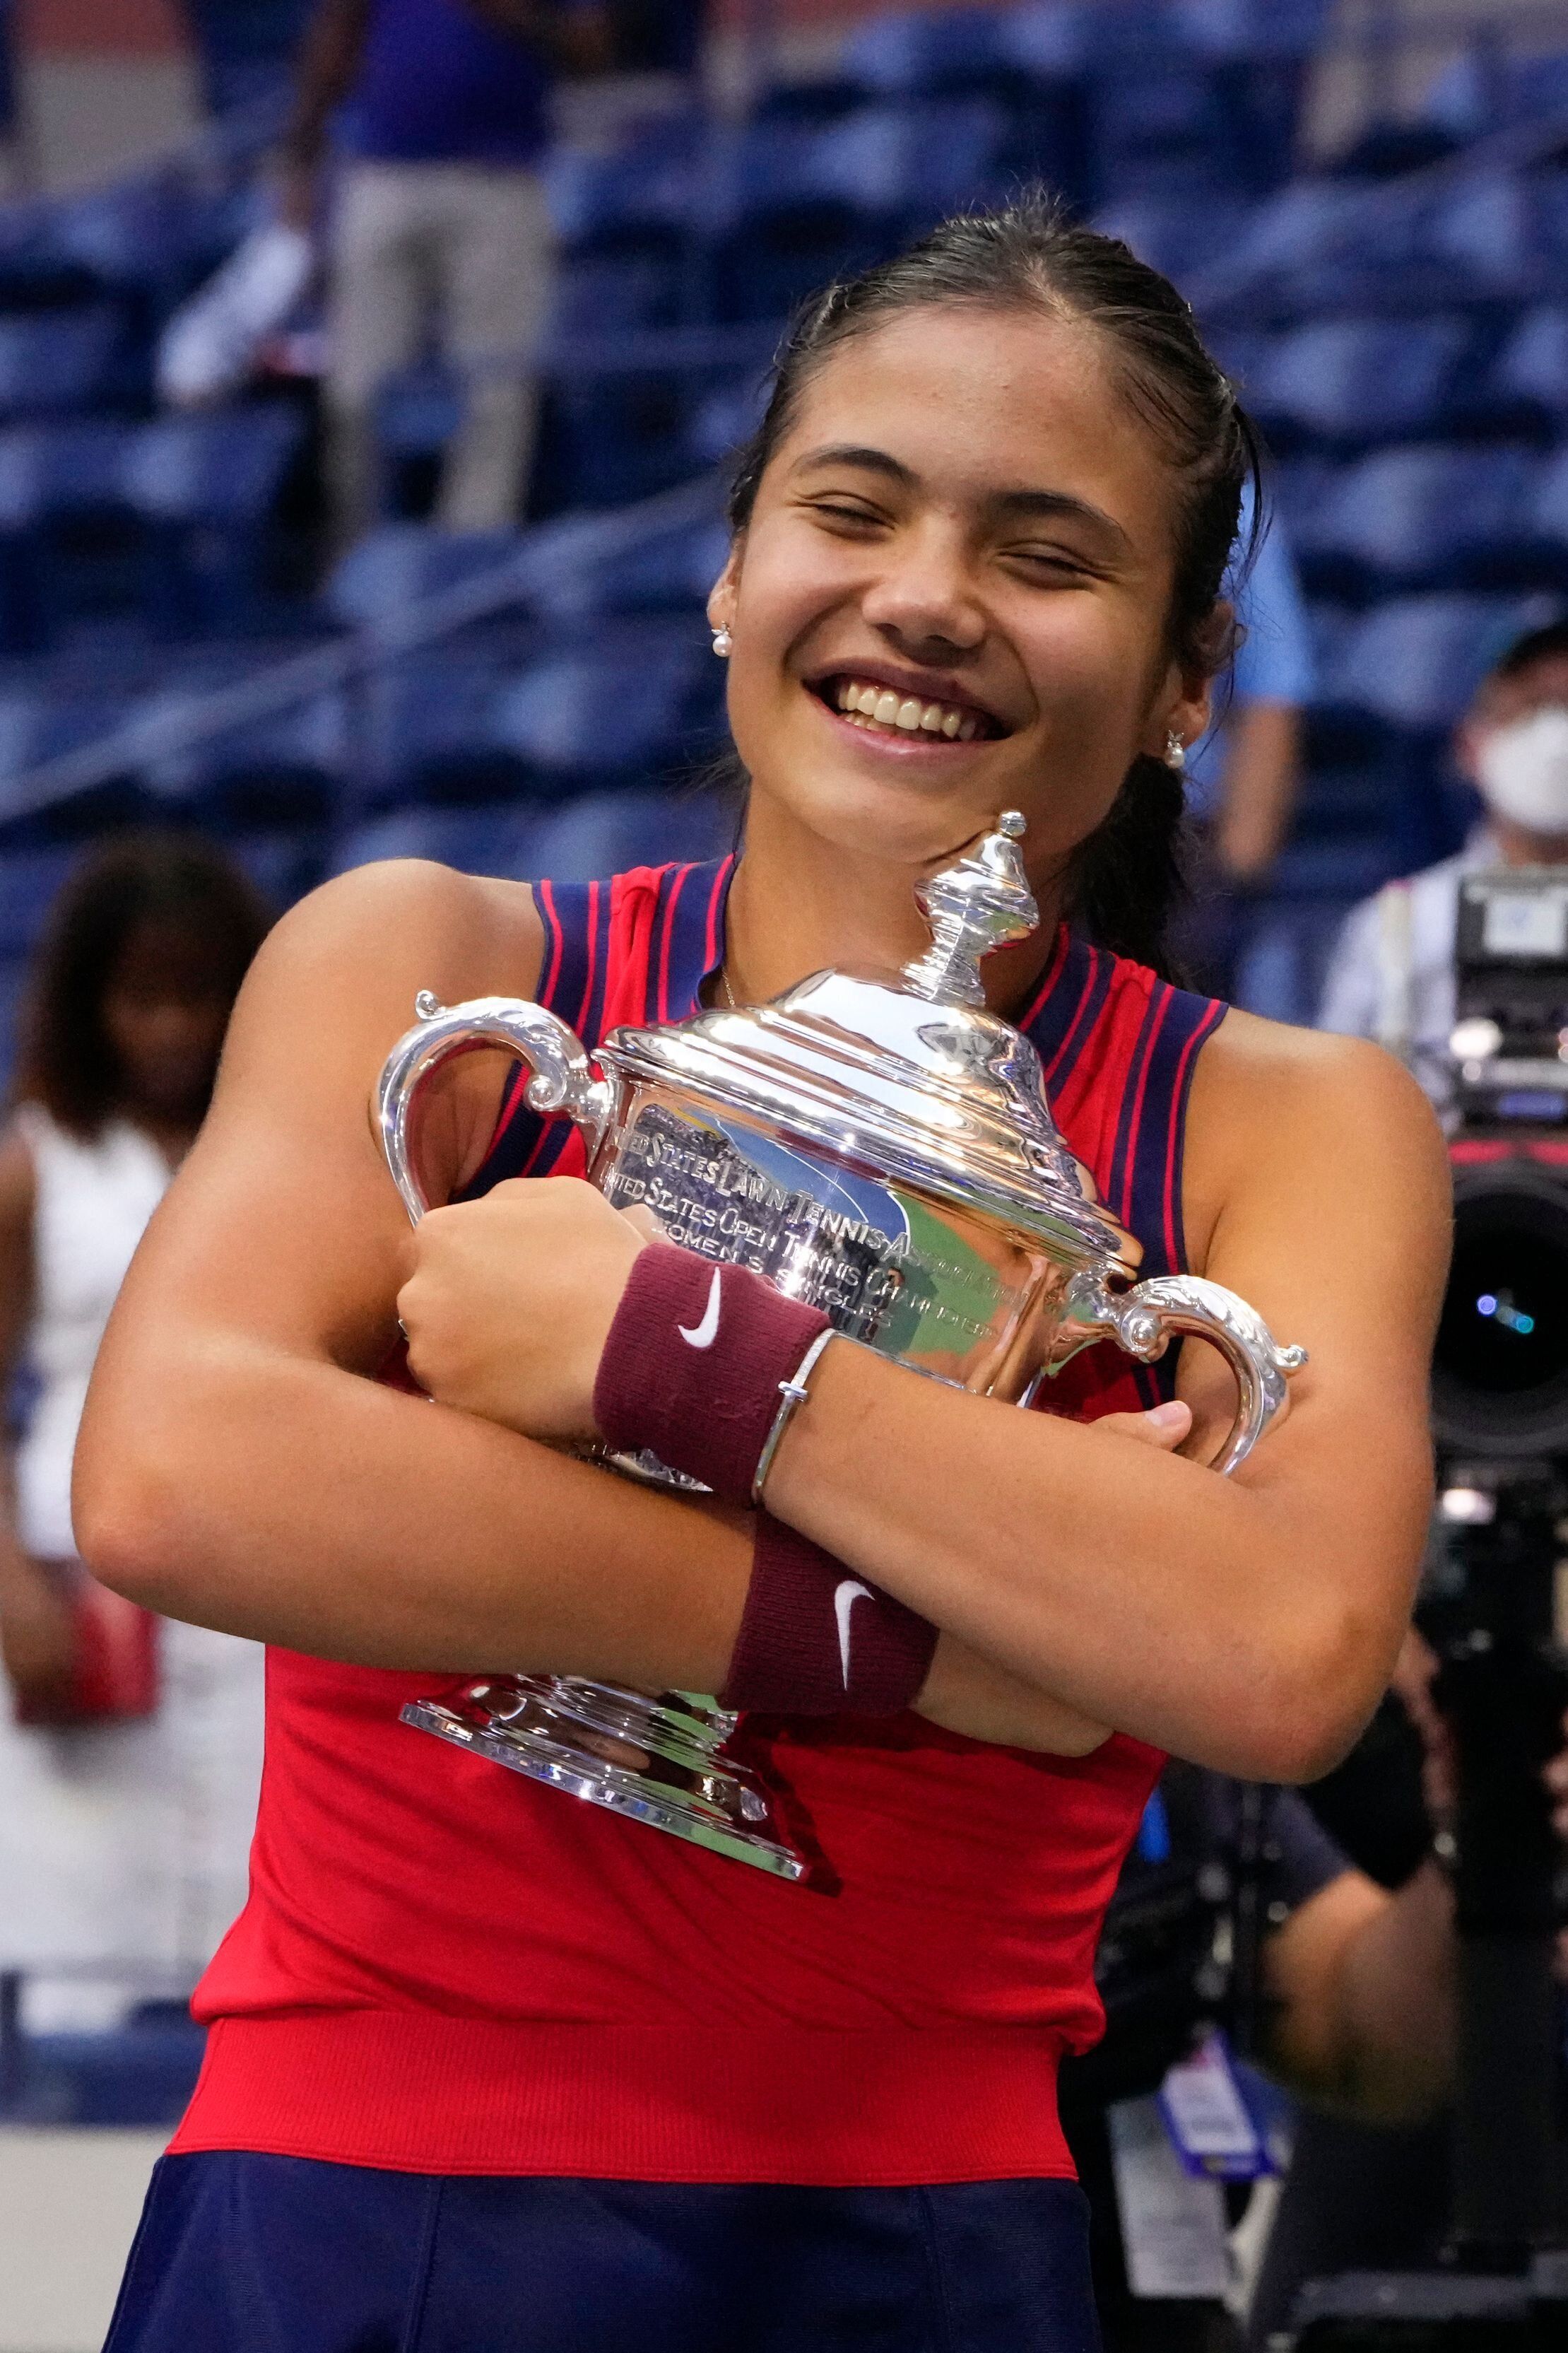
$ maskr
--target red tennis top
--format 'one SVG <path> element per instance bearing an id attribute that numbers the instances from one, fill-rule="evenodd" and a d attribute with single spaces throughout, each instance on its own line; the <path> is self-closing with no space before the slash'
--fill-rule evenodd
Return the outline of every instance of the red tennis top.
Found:
<path id="1" fill-rule="evenodd" d="M 1071 2174 L 1054 2105 L 1057 2060 L 1101 2031 L 1091 1966 L 1101 1917 L 1163 1757 L 1121 1735 L 1074 1761 L 975 1743 L 917 1720 L 752 1720 L 843 1882 L 837 1894 L 811 1893 L 568 1798 L 401 1725 L 399 1707 L 454 1678 L 345 1666 L 275 1649 L 268 1654 L 266 1758 L 247 1905 L 199 1985 L 194 2011 L 211 2029 L 203 2073 L 174 2150 L 253 2149 L 415 2171 L 865 2185 Z M 1063 932 L 1026 1019 L 1065 1136 L 1158 1273 L 1182 1268 L 1181 1141 L 1193 1067 L 1224 1009 Z M 728 862 L 638 871 L 590 886 L 536 886 L 547 941 L 540 996 L 593 1044 L 616 1024 L 689 1018 L 721 957 Z M 529 1113 L 518 1074 L 472 1192 L 515 1175 L 582 1172 L 577 1132 Z M 1061 1376 L 1051 1406 L 1087 1416 L 1157 1402 L 1173 1377 L 1100 1345 Z"/>

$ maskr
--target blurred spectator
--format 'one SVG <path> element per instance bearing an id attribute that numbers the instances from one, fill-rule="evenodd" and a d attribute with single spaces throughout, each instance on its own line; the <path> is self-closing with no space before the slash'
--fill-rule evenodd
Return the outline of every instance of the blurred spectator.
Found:
<path id="1" fill-rule="evenodd" d="M 0 1143 L 0 1372 L 10 1382 L 24 1363 L 31 1383 L 0 1525 L 0 1963 L 40 1969 L 118 1960 L 198 1968 L 243 1901 L 261 1745 L 261 1650 L 232 1637 L 155 1620 L 95 1584 L 75 1557 L 69 1483 L 77 1429 L 98 1344 L 140 1236 L 205 1115 L 230 1008 L 268 920 L 248 884 L 216 853 L 194 839 L 132 836 L 100 851 L 68 886 L 55 910 L 34 980 L 10 1127 Z"/>
<path id="2" fill-rule="evenodd" d="M 376 513 L 375 402 L 387 377 L 417 358 L 437 313 L 444 353 L 463 375 L 463 420 L 447 455 L 437 520 L 453 531 L 501 528 L 515 521 L 532 443 L 536 395 L 529 372 L 546 315 L 552 280 L 551 227 L 539 163 L 549 138 L 552 80 L 557 69 L 607 61 L 607 20 L 595 0 L 320 0 L 301 52 L 293 114 L 285 146 L 284 220 L 293 227 L 310 225 L 330 117 L 347 100 L 341 131 L 350 156 L 334 196 L 328 403 L 331 485 L 340 545 L 354 538 Z"/>
<path id="3" fill-rule="evenodd" d="M 1519 638 L 1486 677 L 1455 736 L 1456 761 L 1486 803 L 1486 817 L 1458 854 L 1404 881 L 1395 881 L 1355 909 L 1345 924 L 1327 976 L 1319 1020 L 1322 1029 L 1378 1039 L 1409 1063 L 1440 1109 L 1450 1100 L 1448 1042 L 1455 1013 L 1454 965 L 1459 881 L 1464 873 L 1489 867 L 1568 864 L 1568 620 L 1560 620 Z"/>
<path id="4" fill-rule="evenodd" d="M 1194 876 L 1194 911 L 1185 952 L 1202 985 L 1227 997 L 1252 912 L 1252 892 L 1266 881 L 1288 832 L 1299 776 L 1301 711 L 1312 692 L 1313 670 L 1305 610 L 1292 555 L 1277 507 L 1271 509 L 1249 568 L 1235 596 L 1242 638 L 1233 666 L 1230 691 L 1213 725 L 1187 754 L 1187 807 L 1199 838 Z M 1238 543 L 1245 548 L 1253 530 L 1254 511 L 1248 491 L 1238 522 Z"/>

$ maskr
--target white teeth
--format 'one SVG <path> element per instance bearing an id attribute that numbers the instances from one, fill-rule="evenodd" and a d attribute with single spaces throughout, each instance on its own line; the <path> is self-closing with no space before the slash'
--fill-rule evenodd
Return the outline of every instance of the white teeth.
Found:
<path id="1" fill-rule="evenodd" d="M 847 678 L 841 680 L 836 693 L 837 709 L 858 722 L 909 733 L 925 733 L 952 741 L 972 742 L 983 732 L 979 715 L 934 702 L 925 702 L 915 697 L 900 697 L 895 691 Z"/>

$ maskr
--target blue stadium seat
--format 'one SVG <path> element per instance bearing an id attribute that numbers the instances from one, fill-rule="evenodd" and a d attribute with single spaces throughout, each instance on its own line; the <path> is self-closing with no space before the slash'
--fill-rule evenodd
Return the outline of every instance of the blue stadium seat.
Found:
<path id="1" fill-rule="evenodd" d="M 1372 609 L 1352 632 L 1338 666 L 1333 689 L 1340 699 L 1405 730 L 1436 733 L 1453 726 L 1481 679 L 1511 638 L 1545 614 L 1540 600 L 1525 596 L 1438 594 L 1393 599 Z"/>
<path id="2" fill-rule="evenodd" d="M 270 406 L 131 426 L 97 417 L 0 431 L 0 602 L 10 601 L 8 641 L 15 649 L 57 636 L 77 622 L 110 613 L 141 617 L 171 635 L 259 625 L 268 609 L 262 585 L 271 510 L 305 432 L 297 411 Z"/>
<path id="3" fill-rule="evenodd" d="M 1195 52 L 1218 59 L 1310 58 L 1321 46 L 1330 21 L 1332 0 L 1268 0 L 1268 7 L 1259 7 L 1255 0 L 1172 0 L 1168 16 L 1182 37 Z"/>
<path id="4" fill-rule="evenodd" d="M 546 871 L 534 860 L 531 849 L 541 822 L 536 809 L 409 807 L 346 828 L 333 846 L 329 863 L 332 874 L 386 859 L 416 858 L 430 860 L 466 871 L 525 880 Z"/>
<path id="5" fill-rule="evenodd" d="M 548 789 L 497 724 L 496 703 L 516 675 L 516 665 L 497 660 L 487 649 L 468 646 L 429 649 L 391 659 L 371 673 L 363 687 L 361 714 L 371 801 L 378 807 L 419 801 L 473 803 L 541 799 Z"/>
<path id="6" fill-rule="evenodd" d="M 1364 445 L 1439 428 L 1447 418 L 1462 363 L 1472 346 L 1472 329 L 1462 316 L 1441 316 L 1406 321 L 1363 318 L 1329 319 L 1300 325 L 1279 336 L 1256 364 L 1249 386 L 1250 404 L 1270 430 L 1282 437 L 1312 437 L 1340 444 Z"/>
<path id="7" fill-rule="evenodd" d="M 722 679 L 700 627 L 643 624 L 605 632 L 593 646 L 546 656 L 496 696 L 489 719 L 489 740 L 510 753 L 557 797 L 608 782 L 644 783 L 699 761 L 714 749 L 719 737 Z"/>
<path id="8" fill-rule="evenodd" d="M 658 320 L 700 321 L 700 289 L 691 270 L 691 236 L 700 210 L 708 129 L 701 118 L 679 114 L 645 126 L 608 153 L 582 147 L 559 148 L 546 164 L 547 184 L 568 273 L 591 265 L 601 273 L 599 282 L 613 290 L 617 282 L 642 290 L 641 295 Z"/>
<path id="9" fill-rule="evenodd" d="M 565 881 L 593 880 L 642 865 L 657 865 L 676 860 L 703 861 L 723 855 L 736 846 L 739 822 L 738 804 L 720 790 L 663 790 L 590 793 L 572 800 L 542 818 L 528 845 L 531 875 Z"/>
<path id="10" fill-rule="evenodd" d="M 683 277 L 679 264 L 666 254 L 634 250 L 623 253 L 592 251 L 566 256 L 557 278 L 552 332 L 555 338 L 600 338 L 608 331 L 676 325 L 681 315 Z"/>
<path id="11" fill-rule="evenodd" d="M 1091 225 L 1102 233 L 1122 238 L 1138 256 L 1185 290 L 1211 267 L 1224 264 L 1245 235 L 1255 210 L 1250 199 L 1231 190 L 1215 189 L 1205 202 L 1196 205 L 1189 195 L 1149 195 L 1120 198 L 1100 208 Z"/>
<path id="12" fill-rule="evenodd" d="M 0 424 L 82 411 L 107 398 L 112 387 L 112 363 L 123 332 L 123 314 L 116 304 L 100 302 L 0 318 Z"/>
<path id="13" fill-rule="evenodd" d="M 336 690 L 320 693 L 167 753 L 149 752 L 139 772 L 154 796 L 160 816 L 215 834 L 276 908 L 286 905 L 319 880 L 340 803 L 357 782 L 357 740 L 350 695 Z M 136 705 L 135 719 L 152 731 L 163 727 L 172 740 L 211 694 L 237 685 L 268 667 L 258 655 L 188 662 Z"/>
<path id="14" fill-rule="evenodd" d="M 372 627 L 388 620 L 426 597 L 500 568 L 521 547 L 520 534 L 510 531 L 445 532 L 425 523 L 405 522 L 384 524 L 364 537 L 342 559 L 323 590 L 323 604 L 330 617 L 349 628 Z"/>
<path id="15" fill-rule="evenodd" d="M 868 91 L 886 96 L 949 95 L 961 90 L 987 88 L 1015 69 L 1001 16 L 988 9 L 948 9 L 919 14 L 883 13 L 873 16 L 847 38 L 840 53 L 839 70 Z"/>
<path id="16" fill-rule="evenodd" d="M 748 127 L 714 144 L 703 196 L 713 315 L 722 321 L 782 318 L 798 300 L 831 277 L 865 266 L 924 226 L 994 191 L 1006 128 L 999 110 L 983 99 L 862 107 L 821 129 L 772 121 Z"/>
<path id="17" fill-rule="evenodd" d="M 1520 318 L 1496 356 L 1487 385 L 1492 401 L 1505 412 L 1516 406 L 1556 427 L 1568 417 L 1568 303 L 1538 304 Z"/>
<path id="18" fill-rule="evenodd" d="M 1568 54 L 1509 56 L 1500 45 L 1478 43 L 1440 71 L 1423 100 L 1422 117 L 1468 142 L 1489 133 L 1568 111 Z"/>
<path id="19" fill-rule="evenodd" d="M 1532 523 L 1542 543 L 1559 551 L 1568 562 L 1568 446 L 1562 447 L 1544 465 L 1536 481 L 1532 504 Z"/>
<path id="20" fill-rule="evenodd" d="M 549 612 L 556 619 L 675 611 L 702 607 L 728 556 L 730 540 L 728 526 L 716 512 L 712 516 L 654 531 L 605 557 L 591 557 L 579 565 L 563 565 L 555 570 L 544 596 Z"/>
<path id="21" fill-rule="evenodd" d="M 702 470 L 703 461 L 693 455 L 688 435 L 700 402 L 712 391 L 715 372 L 674 365 L 661 368 L 587 372 L 554 376 L 547 387 L 531 506 L 536 514 L 623 506 L 680 484 Z"/>
<path id="22" fill-rule="evenodd" d="M 148 531 L 149 616 L 170 635 L 259 628 L 267 614 L 266 573 L 272 520 L 285 480 L 305 440 L 306 425 L 299 408 L 273 402 L 203 415 L 163 418 L 140 428 L 126 447 L 121 481 L 124 502 Z"/>
<path id="23" fill-rule="evenodd" d="M 13 972 L 35 949 L 50 906 L 79 860 L 80 850 L 75 846 L 26 849 L 0 848 L 0 961 Z M 5 733 L 5 707 L 0 702 L 0 740 Z"/>
<path id="24" fill-rule="evenodd" d="M 103 418 L 81 418 L 44 426 L 18 426 L 0 433 L 0 586 L 7 650 L 26 650 L 58 636 L 69 623 L 96 612 L 138 610 L 142 585 L 143 534 L 121 495 L 121 470 L 129 428 Z"/>
<path id="25" fill-rule="evenodd" d="M 1440 587 L 1488 585 L 1518 571 L 1523 552 L 1533 537 L 1530 502 L 1540 463 L 1533 453 L 1516 447 L 1451 447 L 1434 444 L 1379 450 L 1343 470 L 1314 506 L 1309 531 L 1310 577 L 1331 593 L 1373 585 Z"/>

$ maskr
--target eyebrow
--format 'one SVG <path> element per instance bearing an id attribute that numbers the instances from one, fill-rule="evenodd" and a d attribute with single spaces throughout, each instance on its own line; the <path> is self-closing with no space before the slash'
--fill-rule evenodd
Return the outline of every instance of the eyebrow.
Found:
<path id="1" fill-rule="evenodd" d="M 985 502 L 993 511 L 1010 519 L 1065 519 L 1084 522 L 1103 533 L 1122 549 L 1131 550 L 1127 533 L 1115 519 L 1091 503 L 1065 491 L 1019 487 L 994 491 Z M 885 451 L 849 444 L 828 444 L 803 454 L 792 470 L 798 474 L 815 470 L 839 467 L 876 473 L 905 489 L 919 488 L 919 477 L 912 470 Z"/>

